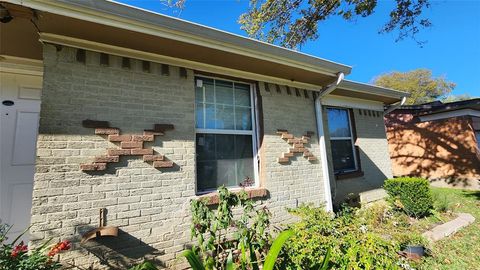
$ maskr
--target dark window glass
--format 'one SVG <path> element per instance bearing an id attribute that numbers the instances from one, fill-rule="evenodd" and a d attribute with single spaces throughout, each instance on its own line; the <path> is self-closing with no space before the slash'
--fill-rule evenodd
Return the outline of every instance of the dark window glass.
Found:
<path id="1" fill-rule="evenodd" d="M 228 187 L 236 187 L 247 178 L 254 179 L 253 170 L 253 160 L 252 135 L 216 134 L 207 134 L 197 133 L 196 142 L 197 164 L 197 183 L 198 191 L 206 191 L 214 189 L 221 185 Z"/>
<path id="2" fill-rule="evenodd" d="M 355 160 L 353 154 L 352 148 L 352 144 L 351 140 L 332 140 L 331 142 L 334 170 L 339 172 L 343 171 L 354 170 L 355 168 Z"/>
<path id="3" fill-rule="evenodd" d="M 330 138 L 334 171 L 339 173 L 347 171 L 352 171 L 356 169 L 355 157 L 352 132 L 350 126 L 350 118 L 348 109 L 336 108 L 327 108 L 328 122 L 328 126 Z"/>

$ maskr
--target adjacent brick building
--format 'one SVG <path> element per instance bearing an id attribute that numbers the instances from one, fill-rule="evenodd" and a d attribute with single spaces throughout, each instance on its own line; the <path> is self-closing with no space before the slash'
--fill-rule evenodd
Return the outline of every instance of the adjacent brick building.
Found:
<path id="1" fill-rule="evenodd" d="M 392 176 L 382 115 L 384 106 L 398 102 L 406 93 L 342 79 L 350 71 L 350 67 L 183 21 L 139 10 L 109 1 L 12 1 L 4 4 L 14 18 L 2 27 L 0 47 L 2 86 L 10 96 L 2 96 L 2 141 L 2 147 L 2 171 L 0 200 L 2 221 L 27 227 L 31 223 L 29 239 L 35 245 L 51 238 L 73 240 L 73 249 L 61 256 L 62 262 L 84 267 L 92 266 L 96 269 L 126 268 L 134 262 L 146 258 L 168 267 L 182 267 L 179 255 L 190 243 L 190 201 L 204 197 L 215 203 L 217 186 L 224 185 L 233 190 L 244 188 L 260 207 L 269 207 L 273 223 L 280 226 L 293 220 L 286 210 L 307 202 L 330 210 L 350 193 L 360 194 L 364 201 L 374 200 L 384 195 L 381 189 L 384 179 Z M 98 237 L 85 241 L 101 225 L 113 227 L 116 237 Z M 40 34 L 30 20 L 35 20 Z"/>
<path id="2" fill-rule="evenodd" d="M 419 176 L 429 178 L 433 185 L 475 189 L 480 189 L 480 99 L 469 100 L 450 103 L 437 102 L 421 105 L 403 106 L 389 114 L 385 117 L 385 121 L 390 152 L 393 168 L 393 175 L 398 176 Z"/>

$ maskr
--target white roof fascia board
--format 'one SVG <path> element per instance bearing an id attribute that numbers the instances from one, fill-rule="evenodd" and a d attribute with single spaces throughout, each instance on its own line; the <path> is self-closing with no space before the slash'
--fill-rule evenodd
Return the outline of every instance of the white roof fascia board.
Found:
<path id="1" fill-rule="evenodd" d="M 353 81 L 347 80 L 343 80 L 338 87 L 339 89 L 343 89 L 351 91 L 368 93 L 376 95 L 389 97 L 401 99 L 401 98 L 406 96 L 409 97 L 410 93 L 405 92 L 373 85 L 369 84 L 361 83 Z"/>
<path id="2" fill-rule="evenodd" d="M 238 54 L 290 66 L 331 76 L 341 72 L 349 75 L 351 67 L 264 42 L 193 23 L 161 14 L 141 9 L 112 1 L 60 0 L 52 1 L 30 0 L 6 0 L 9 2 L 47 12 L 133 31 L 170 39 Z"/>
<path id="3" fill-rule="evenodd" d="M 475 110 L 471 109 L 460 109 L 462 110 L 457 110 L 445 112 L 436 113 L 422 116 L 419 116 L 421 122 L 424 122 L 437 120 L 456 117 L 463 116 L 469 116 L 480 117 L 480 111 Z"/>
<path id="4" fill-rule="evenodd" d="M 241 78 L 248 79 L 299 88 L 302 89 L 315 90 L 320 89 L 324 86 L 298 82 L 280 78 L 249 72 L 232 69 L 208 64 L 162 55 L 131 49 L 122 47 L 75 38 L 48 33 L 39 33 L 40 38 L 38 39 L 42 42 L 61 45 L 114 55 L 165 64 L 183 67 L 200 71 Z"/>
<path id="5" fill-rule="evenodd" d="M 321 99 L 322 105 L 327 106 L 342 107 L 347 108 L 364 109 L 378 111 L 382 111 L 382 113 L 384 109 L 384 105 L 382 102 L 362 99 L 355 98 L 335 95 L 327 95 Z"/>

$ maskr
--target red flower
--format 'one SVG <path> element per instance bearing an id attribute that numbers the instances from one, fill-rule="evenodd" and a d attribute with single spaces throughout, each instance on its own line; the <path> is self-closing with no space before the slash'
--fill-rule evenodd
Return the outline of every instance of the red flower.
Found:
<path id="1" fill-rule="evenodd" d="M 28 246 L 23 244 L 25 243 L 22 241 L 21 243 L 14 247 L 14 248 L 11 253 L 11 256 L 14 257 L 18 256 L 18 254 L 27 252 L 28 250 Z"/>
<path id="2" fill-rule="evenodd" d="M 51 257 L 55 256 L 57 254 L 62 251 L 68 250 L 71 248 L 71 244 L 67 239 L 56 244 L 52 247 L 48 253 L 48 256 Z"/>

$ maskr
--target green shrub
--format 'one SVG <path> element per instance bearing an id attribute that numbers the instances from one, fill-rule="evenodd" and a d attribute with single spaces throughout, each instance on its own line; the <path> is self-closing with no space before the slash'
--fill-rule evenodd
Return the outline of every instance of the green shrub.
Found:
<path id="1" fill-rule="evenodd" d="M 291 229 L 295 232 L 285 246 L 284 251 L 281 257 L 282 265 L 281 269 L 297 270 L 298 269 L 318 269 L 320 261 L 326 254 L 331 248 L 330 269 L 399 269 L 400 262 L 396 252 L 400 249 L 396 242 L 373 231 L 369 226 L 358 214 L 359 210 L 346 209 L 335 216 L 333 214 L 325 212 L 324 208 L 317 208 L 309 206 L 302 206 L 299 208 L 290 211 L 302 219 L 298 222 L 291 225 Z"/>
<path id="2" fill-rule="evenodd" d="M 415 178 L 403 177 L 401 178 L 387 179 L 384 184 L 384 188 L 390 197 L 390 202 L 396 207 L 403 210 L 409 215 L 415 217 L 422 217 L 428 215 L 433 207 L 433 201 L 429 183 L 428 180 L 421 178 Z"/>

